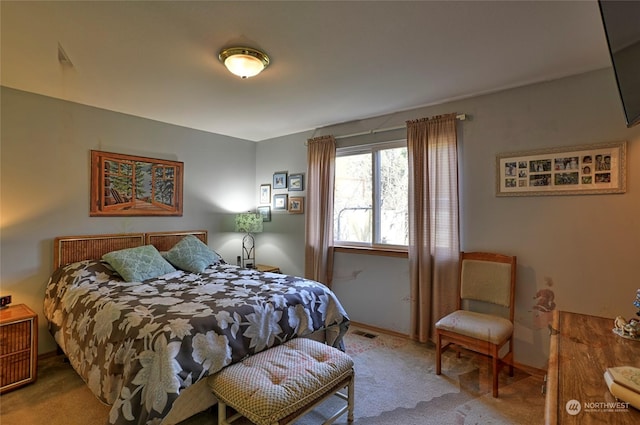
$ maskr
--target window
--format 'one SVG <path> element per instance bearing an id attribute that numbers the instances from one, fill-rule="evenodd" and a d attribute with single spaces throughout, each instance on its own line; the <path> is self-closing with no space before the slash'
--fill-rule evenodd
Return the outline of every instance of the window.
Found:
<path id="1" fill-rule="evenodd" d="M 334 242 L 339 245 L 355 245 L 364 246 L 389 245 L 404 246 L 408 245 L 408 163 L 406 141 L 338 149 L 335 164 L 334 220 Z"/>

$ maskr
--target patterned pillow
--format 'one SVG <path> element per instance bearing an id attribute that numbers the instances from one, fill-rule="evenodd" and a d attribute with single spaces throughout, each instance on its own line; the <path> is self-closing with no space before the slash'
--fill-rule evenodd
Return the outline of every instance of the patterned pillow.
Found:
<path id="1" fill-rule="evenodd" d="M 141 281 L 153 278 L 176 271 L 174 267 L 162 257 L 156 248 L 152 244 L 139 247 L 119 250 L 110 252 L 102 256 L 102 259 L 110 264 L 122 277 L 126 282 Z"/>
<path id="2" fill-rule="evenodd" d="M 173 246 L 164 256 L 171 264 L 180 269 L 194 273 L 202 273 L 208 266 L 220 262 L 220 257 L 198 238 L 192 235 L 188 235 Z"/>

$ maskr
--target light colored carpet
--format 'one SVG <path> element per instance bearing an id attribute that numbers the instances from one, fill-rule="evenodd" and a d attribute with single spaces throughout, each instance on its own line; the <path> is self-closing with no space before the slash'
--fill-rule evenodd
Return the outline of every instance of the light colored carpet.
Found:
<path id="1" fill-rule="evenodd" d="M 447 352 L 443 360 L 443 375 L 435 376 L 435 347 L 387 335 L 379 335 L 373 339 L 360 335 L 357 328 L 352 327 L 345 340 L 348 354 L 354 358 L 356 372 L 355 409 L 355 425 L 403 425 L 522 424 L 541 424 L 544 412 L 544 398 L 540 392 L 542 379 L 516 370 L 515 377 L 509 377 L 504 370 L 500 375 L 500 398 L 494 399 L 491 395 L 491 378 L 488 359 L 465 352 L 459 360 L 453 352 Z M 103 425 L 107 423 L 109 407 L 99 402 L 61 356 L 46 358 L 39 363 L 38 382 L 0 396 L 0 425 Z M 318 425 L 342 402 L 338 398 L 332 398 L 296 423 L 298 425 Z M 207 411 L 185 421 L 180 425 L 216 425 L 215 413 Z M 345 415 L 334 423 L 347 424 Z M 237 425 L 244 425 L 249 422 L 241 421 Z"/>

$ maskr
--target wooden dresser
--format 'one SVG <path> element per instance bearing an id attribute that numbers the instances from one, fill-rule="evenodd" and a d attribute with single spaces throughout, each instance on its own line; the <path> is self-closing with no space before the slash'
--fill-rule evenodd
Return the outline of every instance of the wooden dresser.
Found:
<path id="1" fill-rule="evenodd" d="M 23 304 L 19 304 L 0 309 L 0 394 L 10 390 L 35 381 L 37 376 L 37 337 L 38 329 L 37 314 Z"/>
<path id="2" fill-rule="evenodd" d="M 566 312 L 556 311 L 551 331 L 550 353 L 546 391 L 545 423 L 549 425 L 558 424 L 621 424 L 640 424 L 640 412 L 631 406 L 622 408 L 608 390 L 604 377 L 605 368 L 626 365 L 640 367 L 640 342 L 621 338 L 613 333 L 613 319 Z"/>

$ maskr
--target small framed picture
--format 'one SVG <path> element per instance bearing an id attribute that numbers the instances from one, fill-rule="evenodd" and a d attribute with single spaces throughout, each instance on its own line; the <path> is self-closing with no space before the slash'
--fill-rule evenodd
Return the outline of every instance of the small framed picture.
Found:
<path id="1" fill-rule="evenodd" d="M 269 206 L 258 206 L 257 209 L 257 213 L 261 215 L 263 220 L 263 222 L 270 222 L 271 220 L 271 207 Z"/>
<path id="2" fill-rule="evenodd" d="M 287 187 L 287 172 L 285 171 L 280 171 L 282 172 L 278 172 L 274 173 L 273 178 L 273 189 L 286 189 Z"/>
<path id="3" fill-rule="evenodd" d="M 288 202 L 287 204 L 288 199 L 288 195 L 286 194 L 277 194 L 273 196 L 273 209 L 276 210 L 287 210 Z"/>
<path id="4" fill-rule="evenodd" d="M 288 206 L 289 213 L 294 214 L 302 214 L 304 211 L 304 197 L 290 197 L 288 202 L 289 208 Z"/>
<path id="5" fill-rule="evenodd" d="M 303 178 L 303 174 L 291 174 L 289 177 L 289 190 L 292 191 L 303 191 L 304 189 Z"/>
<path id="6" fill-rule="evenodd" d="M 262 184 L 260 187 L 260 199 L 259 203 L 262 204 L 270 204 L 271 200 L 271 184 Z"/>

